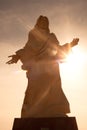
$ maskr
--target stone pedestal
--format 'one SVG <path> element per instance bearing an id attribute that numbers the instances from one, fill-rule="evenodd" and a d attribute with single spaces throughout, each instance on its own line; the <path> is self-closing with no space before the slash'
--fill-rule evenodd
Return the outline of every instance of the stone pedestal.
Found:
<path id="1" fill-rule="evenodd" d="M 13 128 L 12 130 L 78 130 L 78 129 L 75 117 L 55 117 L 57 118 L 53 117 L 54 118 L 50 117 L 52 118 L 16 118 L 14 119 Z"/>

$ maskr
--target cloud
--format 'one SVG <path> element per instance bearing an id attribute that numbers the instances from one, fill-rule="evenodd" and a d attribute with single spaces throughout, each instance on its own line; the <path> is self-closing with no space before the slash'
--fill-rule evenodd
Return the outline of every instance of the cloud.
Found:
<path id="1" fill-rule="evenodd" d="M 27 31 L 25 27 L 15 16 L 13 18 L 13 15 L 9 14 L 11 15 L 5 14 L 2 16 L 1 15 L 0 26 L 0 41 L 14 41 L 15 39 L 15 41 L 24 37 Z"/>
<path id="2" fill-rule="evenodd" d="M 86 11 L 87 13 L 87 3 L 85 0 L 81 1 L 83 0 L 49 0 L 51 1 L 45 0 L 44 1 L 36 0 L 0 0 L 0 39 L 1 41 L 10 40 L 16 40 L 26 38 L 27 36 L 28 31 L 33 27 L 36 21 L 37 17 L 41 14 L 43 15 L 47 15 L 50 21 L 51 28 L 55 30 L 55 26 L 56 26 L 61 29 L 63 29 L 67 25 L 67 26 L 72 25 L 76 27 L 77 25 L 80 29 L 81 27 L 85 29 L 87 24 Z M 68 22 L 70 24 L 67 24 Z"/>

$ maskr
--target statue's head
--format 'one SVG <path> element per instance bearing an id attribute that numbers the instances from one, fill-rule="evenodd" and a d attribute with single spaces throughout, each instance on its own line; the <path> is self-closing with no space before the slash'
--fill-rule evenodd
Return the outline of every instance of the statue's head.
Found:
<path id="1" fill-rule="evenodd" d="M 45 16 L 40 15 L 39 18 L 38 18 L 35 26 L 37 27 L 45 30 L 49 30 L 49 21 L 47 17 Z"/>

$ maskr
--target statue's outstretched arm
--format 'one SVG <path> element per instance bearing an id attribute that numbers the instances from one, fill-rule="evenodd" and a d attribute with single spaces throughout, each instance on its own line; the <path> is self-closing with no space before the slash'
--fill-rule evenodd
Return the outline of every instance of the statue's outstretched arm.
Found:
<path id="1" fill-rule="evenodd" d="M 74 38 L 70 44 L 71 47 L 73 47 L 77 45 L 78 45 L 79 39 L 80 38 Z"/>
<path id="2" fill-rule="evenodd" d="M 7 56 L 12 59 L 8 61 L 7 60 L 6 64 L 13 64 L 18 62 L 18 60 L 21 60 L 21 55 L 25 54 L 24 53 L 24 48 L 17 51 L 16 52 L 14 55 Z"/>
<path id="3" fill-rule="evenodd" d="M 79 39 L 80 38 L 75 38 L 71 41 L 73 42 L 67 43 L 61 46 L 61 49 L 66 49 L 67 51 L 67 48 L 70 49 L 75 46 L 78 45 Z"/>
<path id="4" fill-rule="evenodd" d="M 78 46 L 79 38 L 75 38 L 71 41 L 73 42 L 67 43 L 65 44 L 61 46 L 62 45 L 58 45 L 58 51 L 57 55 L 59 60 L 62 61 L 60 60 L 65 60 L 70 52 L 71 52 L 72 47 L 76 46 L 77 44 Z"/>
<path id="5" fill-rule="evenodd" d="M 7 57 L 12 57 L 10 58 L 12 59 L 7 62 L 6 63 L 6 64 L 10 64 L 17 63 L 19 59 L 20 59 L 18 55 L 14 54 L 16 55 L 11 55 Z"/>

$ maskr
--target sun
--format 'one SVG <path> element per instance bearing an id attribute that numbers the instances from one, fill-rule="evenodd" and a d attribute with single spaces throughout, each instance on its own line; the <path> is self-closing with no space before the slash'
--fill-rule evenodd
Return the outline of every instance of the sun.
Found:
<path id="1" fill-rule="evenodd" d="M 64 68 L 63 69 L 65 68 L 67 72 L 74 73 L 74 74 L 77 73 L 78 73 L 78 72 L 82 67 L 86 59 L 86 56 L 82 50 L 78 47 L 74 47 L 69 55 L 67 55 L 66 62 L 63 64 L 60 65 Z"/>

